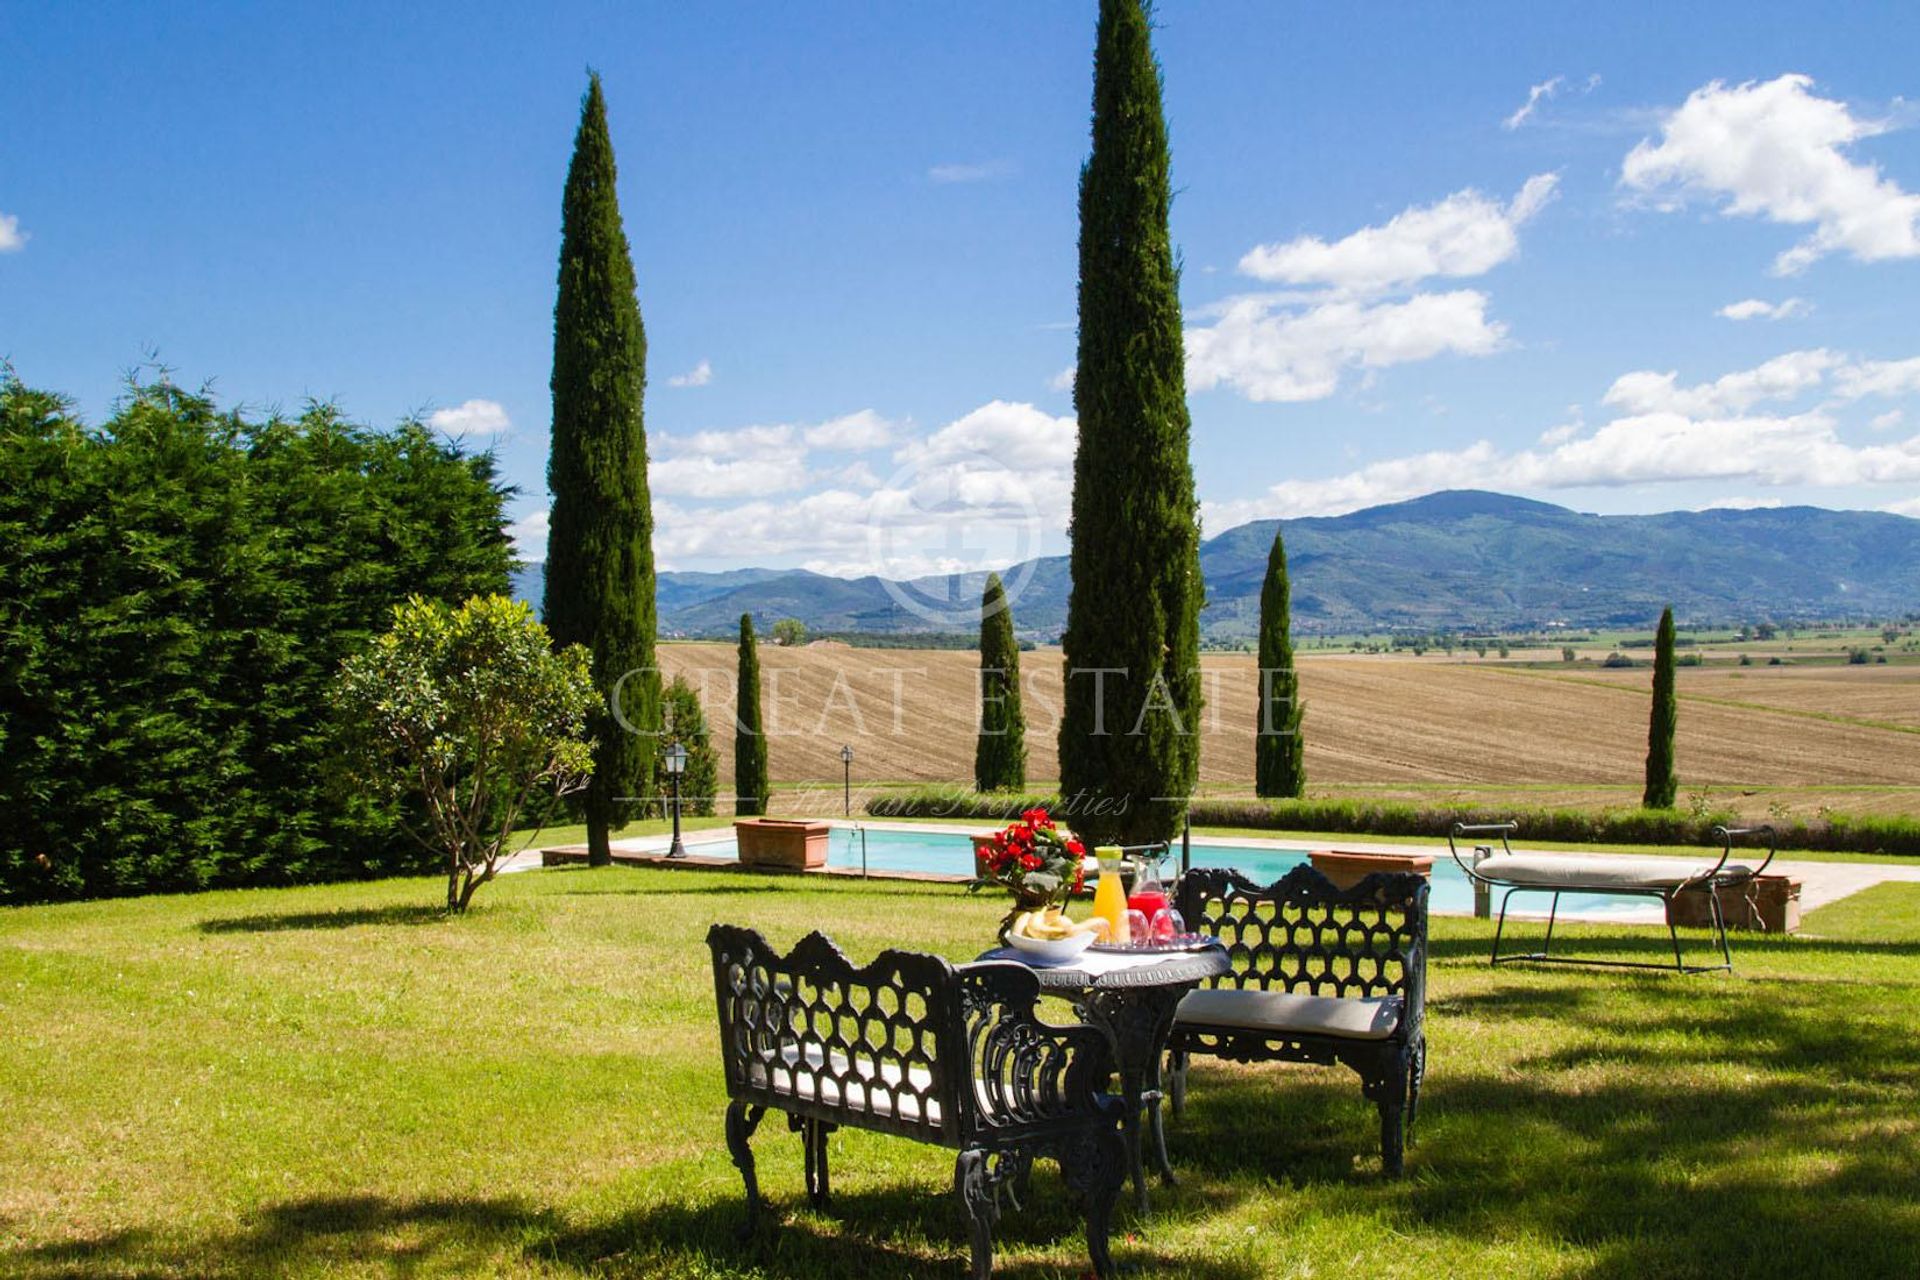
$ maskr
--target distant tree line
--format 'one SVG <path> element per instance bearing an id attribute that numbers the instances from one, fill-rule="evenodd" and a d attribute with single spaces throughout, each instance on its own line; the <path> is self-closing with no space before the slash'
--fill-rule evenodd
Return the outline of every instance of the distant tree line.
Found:
<path id="1" fill-rule="evenodd" d="M 398 833 L 399 811 L 335 777 L 327 690 L 342 660 L 390 624 L 393 605 L 411 595 L 449 602 L 507 590 L 512 557 L 493 458 L 445 441 L 417 422 L 375 432 L 320 404 L 292 417 L 249 418 L 161 377 L 132 385 L 104 424 L 87 426 L 61 396 L 28 388 L 8 372 L 0 375 L 0 814 L 0 901 L 11 902 L 361 877 L 429 869 L 432 857 Z"/>

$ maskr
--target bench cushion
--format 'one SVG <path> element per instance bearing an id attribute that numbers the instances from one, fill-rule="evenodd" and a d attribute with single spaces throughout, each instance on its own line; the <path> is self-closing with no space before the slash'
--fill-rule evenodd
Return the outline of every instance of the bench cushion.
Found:
<path id="1" fill-rule="evenodd" d="M 1510 885 L 1564 889 L 1583 888 L 1606 889 L 1612 888 L 1669 889 L 1708 873 L 1715 861 L 1660 857 L 1545 853 L 1541 854 L 1500 854 L 1480 861 L 1474 869 L 1481 877 Z M 1720 878 L 1737 878 L 1753 874 L 1749 867 L 1730 863 L 1720 870 Z"/>
<path id="2" fill-rule="evenodd" d="M 772 1066 L 764 1059 L 756 1058 L 748 1064 L 748 1082 L 777 1094 L 834 1106 L 849 1105 L 854 1110 L 894 1118 L 896 1095 L 900 1120 L 938 1126 L 941 1122 L 941 1105 L 937 1099 L 928 1099 L 923 1117 L 921 1097 L 910 1091 L 895 1092 L 905 1079 L 907 1089 L 925 1092 L 933 1082 L 927 1069 L 915 1066 L 904 1071 L 896 1064 L 863 1058 L 850 1059 L 838 1052 L 829 1053 L 816 1043 L 782 1045 L 779 1066 Z"/>
<path id="3" fill-rule="evenodd" d="M 1353 998 L 1327 997 L 1266 990 L 1221 988 L 1196 990 L 1185 997 L 1176 1010 L 1176 1027 L 1189 1030 L 1202 1026 L 1282 1033 L 1321 1034 L 1364 1040 L 1385 1040 L 1400 1024 L 1404 1008 L 1403 997 Z"/>

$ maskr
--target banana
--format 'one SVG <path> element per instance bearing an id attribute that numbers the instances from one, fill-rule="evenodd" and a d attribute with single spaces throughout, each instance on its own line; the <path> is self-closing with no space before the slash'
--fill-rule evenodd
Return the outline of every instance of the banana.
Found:
<path id="1" fill-rule="evenodd" d="M 1033 913 L 1029 911 L 1022 911 L 1015 916 L 1009 927 L 1009 934 L 1024 936 L 1031 936 L 1028 931 L 1033 918 Z"/>

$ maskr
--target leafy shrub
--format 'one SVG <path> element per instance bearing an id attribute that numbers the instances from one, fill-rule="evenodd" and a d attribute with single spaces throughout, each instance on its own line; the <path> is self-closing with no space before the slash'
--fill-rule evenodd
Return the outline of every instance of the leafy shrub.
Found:
<path id="1" fill-rule="evenodd" d="M 598 705 L 588 650 L 577 644 L 555 653 L 547 632 L 527 604 L 498 595 L 472 598 L 457 609 L 416 597 L 393 609 L 393 628 L 343 663 L 334 689 L 347 765 L 355 782 L 397 801 L 411 796 L 425 809 L 424 828 L 408 831 L 446 867 L 448 911 L 464 913 L 478 887 L 494 878 L 529 799 L 542 787 L 560 794 L 583 787 L 594 767 L 592 742 L 586 737 L 588 713 Z"/>
<path id="2" fill-rule="evenodd" d="M 1622 653 L 1615 651 L 1608 654 L 1601 664 L 1604 668 L 1617 669 L 1634 667 L 1636 663 L 1633 659 Z"/>

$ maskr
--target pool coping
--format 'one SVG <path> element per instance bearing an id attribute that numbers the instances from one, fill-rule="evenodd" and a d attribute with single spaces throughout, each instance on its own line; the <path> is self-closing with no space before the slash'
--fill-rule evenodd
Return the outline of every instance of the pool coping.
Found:
<path id="1" fill-rule="evenodd" d="M 617 865 L 774 875 L 804 875 L 922 883 L 965 884 L 971 878 L 962 874 L 884 869 L 863 872 L 855 867 L 829 866 L 809 869 L 742 866 L 737 859 L 699 853 L 701 845 L 729 843 L 734 835 L 727 827 L 682 834 L 683 856 L 671 859 L 665 854 L 672 838 L 667 834 L 612 841 L 612 856 Z M 1884 881 L 1920 882 L 1920 867 L 1870 863 L 1810 863 L 1776 860 L 1770 871 L 1800 880 L 1802 910 L 1812 910 Z M 988 824 L 893 823 L 820 818 L 836 829 L 965 835 L 980 834 L 992 829 Z M 1576 906 L 1559 910 L 1559 920 L 1664 927 L 1664 909 L 1653 905 L 1626 910 L 1584 911 Z M 514 870 L 528 870 L 540 866 L 579 865 L 588 861 L 585 845 L 567 845 L 528 851 L 515 860 Z M 1302 841 L 1246 837 L 1191 836 L 1192 848 L 1223 847 L 1299 853 Z M 1337 848 L 1358 852 L 1446 856 L 1429 846 L 1338 839 Z M 1510 919 L 1544 921 L 1549 913 L 1516 906 L 1507 913 Z M 1472 919 L 1471 911 L 1435 910 L 1433 914 Z"/>

